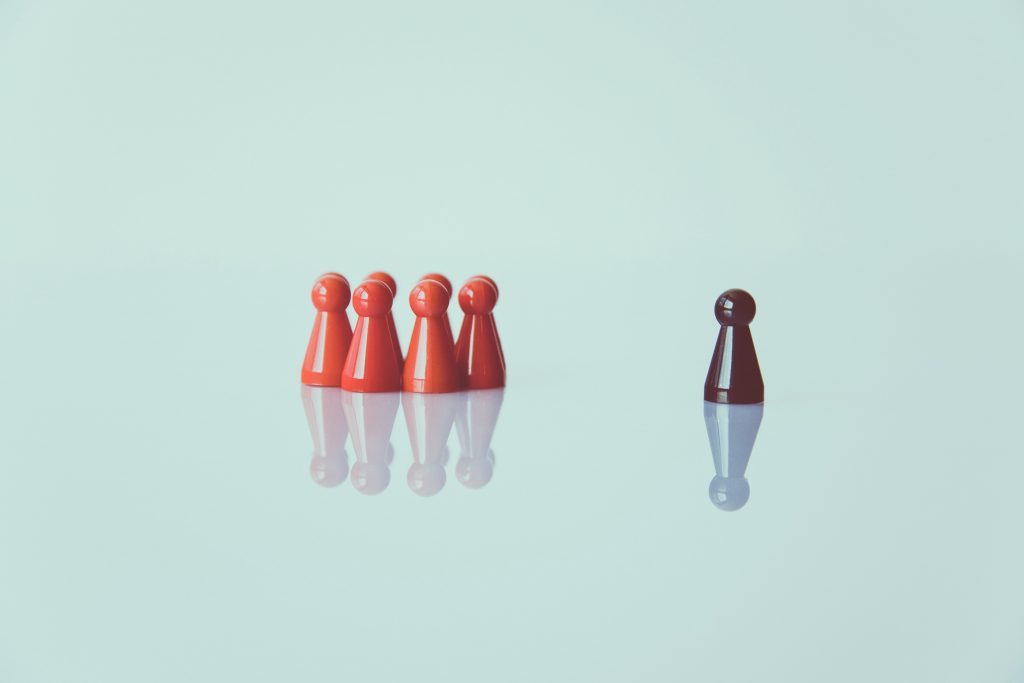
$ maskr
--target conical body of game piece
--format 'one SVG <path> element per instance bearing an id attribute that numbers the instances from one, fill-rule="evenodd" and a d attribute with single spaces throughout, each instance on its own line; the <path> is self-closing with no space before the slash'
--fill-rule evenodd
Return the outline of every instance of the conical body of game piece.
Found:
<path id="1" fill-rule="evenodd" d="M 420 278 L 420 281 L 427 280 L 433 280 L 442 284 L 449 294 L 449 300 L 455 293 L 450 279 L 439 273 L 429 273 Z M 443 317 L 443 323 L 449 337 L 454 345 L 454 337 L 453 330 L 446 307 Z"/>
<path id="2" fill-rule="evenodd" d="M 356 392 L 388 392 L 399 391 L 402 386 L 402 370 L 395 351 L 391 328 L 388 324 L 387 315 L 391 310 L 393 299 L 391 292 L 385 283 L 369 279 L 357 287 L 352 297 L 353 308 L 358 317 L 352 341 L 342 374 L 341 385 L 343 389 Z"/>
<path id="3" fill-rule="evenodd" d="M 497 290 L 489 279 L 479 277 L 468 280 L 459 293 L 459 304 L 465 314 L 456 346 L 456 360 L 467 389 L 487 389 L 504 387 L 506 379 L 505 361 L 493 313 L 498 297 Z"/>
<path id="4" fill-rule="evenodd" d="M 362 493 L 370 495 L 378 493 L 387 488 L 390 480 L 390 467 L 394 451 L 390 441 L 400 401 L 400 392 L 378 393 L 357 393 L 341 390 L 345 416 L 350 428 L 356 461 L 351 470 L 351 480 L 354 487 Z"/>
<path id="5" fill-rule="evenodd" d="M 348 456 L 345 450 L 345 445 L 349 432 L 342 404 L 341 389 L 333 387 L 314 387 L 303 385 L 301 391 L 302 399 L 313 444 L 313 453 L 309 469 L 311 476 L 316 483 L 325 487 L 333 487 L 343 483 L 349 473 Z"/>
<path id="6" fill-rule="evenodd" d="M 409 298 L 411 308 L 417 316 L 404 366 L 403 389 L 408 392 L 425 393 L 444 393 L 458 391 L 463 383 L 455 361 L 454 345 L 443 324 L 450 297 L 448 290 L 440 283 L 434 280 L 422 280 L 413 289 Z"/>
<path id="7" fill-rule="evenodd" d="M 445 465 L 448 459 L 447 442 L 452 428 L 459 402 L 465 397 L 463 393 L 436 394 L 402 393 L 402 401 L 414 461 L 408 472 L 407 481 L 410 488 L 420 496 L 432 496 L 442 489 L 446 480 Z"/>
<path id="8" fill-rule="evenodd" d="M 721 510 L 734 511 L 744 506 L 749 498 L 750 490 L 745 474 L 763 415 L 764 404 L 724 404 L 704 401 L 704 416 L 716 474 L 709 486 L 709 496 L 713 504 Z"/>
<path id="9" fill-rule="evenodd" d="M 317 313 L 302 366 L 301 383 L 313 386 L 340 386 L 344 364 L 351 342 L 353 334 L 346 310 L 350 295 L 349 282 L 338 273 L 328 273 L 321 276 L 313 286 L 311 297 Z"/>
<path id="10" fill-rule="evenodd" d="M 715 315 L 721 326 L 704 389 L 705 401 L 728 404 L 754 404 L 764 401 L 764 385 L 749 325 L 757 311 L 753 296 L 741 289 L 732 289 L 723 293 L 716 302 Z"/>
<path id="11" fill-rule="evenodd" d="M 460 456 L 455 469 L 458 480 L 467 487 L 476 489 L 484 486 L 491 480 L 495 463 L 495 455 L 491 447 L 491 443 L 503 400 L 504 389 L 477 390 L 461 393 L 466 397 L 459 403 L 455 420 L 456 430 L 460 446 Z"/>
<path id="12" fill-rule="evenodd" d="M 394 319 L 393 310 L 388 312 L 387 318 L 391 331 L 392 341 L 394 346 L 399 367 L 403 367 L 404 359 L 398 334 Z M 386 284 L 390 290 L 393 298 L 397 298 L 398 291 L 395 279 L 388 273 L 381 271 L 377 271 L 368 275 L 365 280 L 377 280 Z"/>

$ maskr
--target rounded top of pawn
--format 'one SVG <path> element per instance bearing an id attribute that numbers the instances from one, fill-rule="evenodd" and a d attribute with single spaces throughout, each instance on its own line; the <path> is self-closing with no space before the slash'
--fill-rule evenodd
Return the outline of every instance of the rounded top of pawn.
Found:
<path id="1" fill-rule="evenodd" d="M 357 287 L 352 296 L 352 302 L 353 308 L 357 315 L 365 317 L 382 317 L 390 311 L 393 303 L 393 295 L 387 284 L 378 280 L 366 280 Z"/>
<path id="2" fill-rule="evenodd" d="M 453 293 L 453 287 L 451 281 L 445 276 L 439 273 L 429 273 L 420 278 L 420 280 L 433 280 L 442 284 L 447 290 L 449 294 Z"/>
<path id="3" fill-rule="evenodd" d="M 345 277 L 337 273 L 324 273 L 314 284 L 311 293 L 312 302 L 318 311 L 340 312 L 346 310 L 351 292 L 349 283 Z"/>
<path id="4" fill-rule="evenodd" d="M 389 273 L 381 271 L 376 271 L 366 276 L 365 280 L 376 280 L 385 283 L 391 291 L 393 296 L 397 296 L 397 284 L 394 278 Z"/>
<path id="5" fill-rule="evenodd" d="M 434 317 L 442 315 L 447 311 L 450 300 L 450 293 L 443 283 L 432 279 L 423 279 L 412 290 L 409 297 L 410 307 L 418 317 Z"/>
<path id="6" fill-rule="evenodd" d="M 489 279 L 475 277 L 466 282 L 460 291 L 458 299 L 461 308 L 467 314 L 483 315 L 492 312 L 498 299 L 498 292 Z"/>
<path id="7" fill-rule="evenodd" d="M 499 290 L 497 285 L 494 279 L 488 276 L 484 275 L 476 275 L 468 279 L 473 280 L 479 279 L 487 281 L 493 288 L 495 292 L 495 296 L 497 300 L 499 294 Z"/>
<path id="8" fill-rule="evenodd" d="M 747 292 L 741 289 L 731 289 L 722 293 L 718 298 L 715 305 L 715 316 L 722 325 L 749 325 L 755 316 L 756 306 L 754 298 Z"/>

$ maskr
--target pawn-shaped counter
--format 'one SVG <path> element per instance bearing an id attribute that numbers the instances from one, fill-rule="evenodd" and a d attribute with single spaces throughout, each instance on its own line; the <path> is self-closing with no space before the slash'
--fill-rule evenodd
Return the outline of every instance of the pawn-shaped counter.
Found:
<path id="1" fill-rule="evenodd" d="M 756 305 L 752 295 L 741 289 L 731 289 L 720 295 L 715 304 L 715 315 L 721 326 L 704 387 L 704 399 L 711 402 L 726 404 L 754 404 L 764 402 L 764 385 L 749 325 L 756 314 Z"/>
<path id="2" fill-rule="evenodd" d="M 743 507 L 749 499 L 750 489 L 745 474 L 763 416 L 764 404 L 725 404 L 704 401 L 704 417 L 716 473 L 709 486 L 709 496 L 712 503 L 718 508 L 725 511 L 734 511 Z"/>
<path id="3" fill-rule="evenodd" d="M 376 280 L 366 280 L 357 287 L 352 296 L 352 306 L 358 317 L 352 340 L 341 377 L 341 388 L 355 392 L 392 392 L 402 390 L 402 369 L 400 361 L 400 350 L 395 348 L 396 338 L 393 333 L 394 327 L 389 321 L 394 296 L 386 283 Z"/>
<path id="4" fill-rule="evenodd" d="M 402 393 L 402 400 L 413 457 L 413 462 L 407 474 L 407 481 L 411 490 L 421 496 L 431 496 L 437 493 L 444 487 L 446 480 L 445 466 L 448 460 L 447 443 L 460 402 L 465 399 L 465 392 L 440 394 Z"/>
<path id="5" fill-rule="evenodd" d="M 309 468 L 310 475 L 315 483 L 325 487 L 334 487 L 344 482 L 349 472 L 348 457 L 345 446 L 349 434 L 348 423 L 343 409 L 342 390 L 334 387 L 313 387 L 304 385 L 301 389 L 302 400 L 313 445 L 313 453 Z"/>
<path id="6" fill-rule="evenodd" d="M 464 317 L 455 350 L 457 365 L 468 389 L 491 389 L 505 386 L 506 378 L 505 360 L 493 312 L 498 299 L 498 290 L 492 279 L 482 276 L 469 279 L 459 292 L 459 303 L 464 313 Z"/>
<path id="7" fill-rule="evenodd" d="M 463 382 L 456 364 L 454 347 L 450 330 L 445 324 L 450 294 L 444 285 L 436 280 L 426 279 L 419 282 L 410 293 L 409 304 L 416 317 L 404 367 L 402 387 L 406 392 L 423 393 L 447 393 L 462 389 Z"/>
<path id="8" fill-rule="evenodd" d="M 301 382 L 306 385 L 336 387 L 341 385 L 343 369 L 353 334 L 346 310 L 351 292 L 348 280 L 338 273 L 326 273 L 316 280 L 312 289 L 311 298 L 317 312 L 301 370 Z"/>
<path id="9" fill-rule="evenodd" d="M 401 368 L 404 364 L 404 357 L 402 352 L 398 334 L 393 315 L 393 310 L 389 310 L 387 317 L 388 324 L 390 328 L 393 347 L 395 351 L 398 365 Z M 398 294 L 397 284 L 394 278 L 389 273 L 382 271 L 375 271 L 367 276 L 364 280 L 374 280 L 382 282 L 388 287 L 394 300 Z"/>
<path id="10" fill-rule="evenodd" d="M 495 453 L 490 447 L 503 401 L 504 389 L 491 389 L 465 392 L 465 399 L 459 402 L 455 420 L 456 431 L 460 448 L 460 456 L 455 466 L 456 478 L 465 486 L 472 489 L 479 489 L 488 484 L 492 478 L 495 464 Z"/>
<path id="11" fill-rule="evenodd" d="M 427 273 L 419 279 L 420 281 L 427 280 L 433 280 L 443 285 L 449 295 L 449 302 L 455 291 L 449 278 L 440 273 Z M 445 312 L 442 317 L 443 324 L 446 330 L 448 336 L 454 345 L 454 337 L 452 327 L 446 306 Z"/>
<path id="12" fill-rule="evenodd" d="M 371 495 L 379 493 L 386 489 L 390 481 L 390 468 L 394 455 L 391 438 L 401 396 L 398 392 L 378 393 L 358 393 L 341 391 L 344 414 L 350 429 L 356 461 L 351 470 L 351 480 L 354 487 L 363 494 Z"/>
<path id="13" fill-rule="evenodd" d="M 469 279 L 467 282 L 474 280 L 482 280 L 488 283 L 493 288 L 494 294 L 494 302 L 496 306 L 499 299 L 499 291 L 498 286 L 495 280 L 489 276 L 485 275 L 476 275 Z M 505 359 L 500 338 L 496 334 L 497 342 L 503 368 L 505 365 Z"/>

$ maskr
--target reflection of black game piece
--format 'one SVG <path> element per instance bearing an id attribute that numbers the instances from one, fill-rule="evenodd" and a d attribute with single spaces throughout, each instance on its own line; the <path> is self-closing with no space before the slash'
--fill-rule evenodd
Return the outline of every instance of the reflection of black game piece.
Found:
<path id="1" fill-rule="evenodd" d="M 490 445 L 503 400 L 504 389 L 466 391 L 466 399 L 460 403 L 455 422 L 460 446 L 460 457 L 456 465 L 456 476 L 463 485 L 475 489 L 484 487 L 492 477 L 495 459 L 494 453 Z"/>
<path id="2" fill-rule="evenodd" d="M 393 458 L 393 448 L 390 442 L 401 396 L 398 392 L 372 393 L 361 393 L 342 391 L 342 400 L 346 419 L 350 426 L 356 461 L 352 468 L 351 477 L 353 486 L 362 493 L 370 495 L 378 493 L 386 489 L 390 481 L 390 464 Z"/>
<path id="3" fill-rule="evenodd" d="M 459 402 L 464 399 L 464 392 L 431 394 L 425 393 L 402 392 L 402 400 L 414 461 L 408 472 L 407 479 L 409 487 L 417 494 L 423 496 L 432 496 L 443 488 L 446 480 L 445 465 L 448 458 L 447 443 Z"/>
<path id="4" fill-rule="evenodd" d="M 764 386 L 749 326 L 755 315 L 756 307 L 753 297 L 743 289 L 731 289 L 720 295 L 715 306 L 715 315 L 721 326 L 705 384 L 704 397 L 706 401 L 727 404 L 750 404 L 761 403 L 764 399 Z"/>
<path id="5" fill-rule="evenodd" d="M 764 404 L 733 405 L 704 402 L 704 416 L 716 473 L 709 487 L 709 495 L 713 504 L 721 510 L 731 511 L 738 510 L 746 504 L 750 494 L 749 484 L 745 478 L 745 473 L 763 415 Z"/>
<path id="6" fill-rule="evenodd" d="M 342 406 L 341 390 L 337 388 L 326 388 L 303 385 L 300 389 L 314 449 L 309 471 L 314 481 L 323 487 L 334 487 L 344 482 L 349 472 L 348 460 L 345 445 L 349 432 Z"/>

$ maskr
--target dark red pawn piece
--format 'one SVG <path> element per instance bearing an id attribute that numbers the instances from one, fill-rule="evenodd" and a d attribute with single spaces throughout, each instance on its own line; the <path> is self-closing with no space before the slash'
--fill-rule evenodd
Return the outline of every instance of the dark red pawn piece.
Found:
<path id="1" fill-rule="evenodd" d="M 721 326 L 704 389 L 704 400 L 724 404 L 756 404 L 764 401 L 764 385 L 749 325 L 756 314 L 756 305 L 752 295 L 741 289 L 731 289 L 720 295 L 715 306 L 715 315 Z"/>
<path id="2" fill-rule="evenodd" d="M 459 292 L 459 304 L 465 314 L 456 346 L 456 359 L 460 373 L 465 378 L 467 389 L 488 389 L 504 387 L 506 377 L 505 361 L 493 313 L 498 297 L 498 290 L 491 279 L 481 276 L 469 279 Z"/>
<path id="3" fill-rule="evenodd" d="M 309 340 L 301 372 L 301 382 L 306 385 L 336 387 L 341 385 L 342 372 L 353 334 L 346 310 L 351 293 L 348 280 L 338 273 L 326 273 L 315 282 L 311 294 L 312 302 L 318 311 Z"/>

